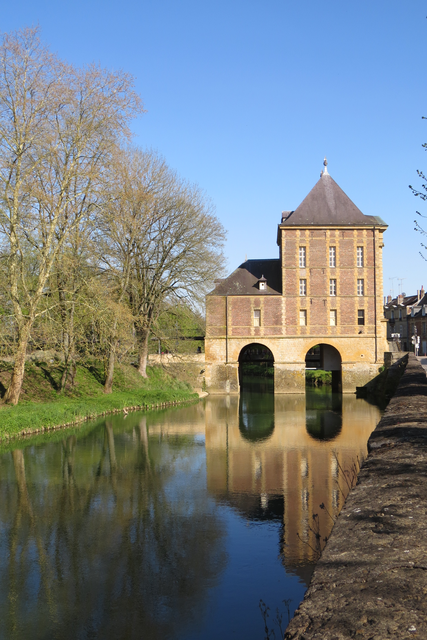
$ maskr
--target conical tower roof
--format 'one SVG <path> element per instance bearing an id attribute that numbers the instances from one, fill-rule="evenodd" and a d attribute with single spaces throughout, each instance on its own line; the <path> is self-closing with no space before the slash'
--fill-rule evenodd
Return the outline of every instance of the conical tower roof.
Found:
<path id="1" fill-rule="evenodd" d="M 377 216 L 365 216 L 325 170 L 316 184 L 296 210 L 292 212 L 281 221 L 283 226 L 342 226 L 377 225 L 386 226 L 383 220 Z"/>

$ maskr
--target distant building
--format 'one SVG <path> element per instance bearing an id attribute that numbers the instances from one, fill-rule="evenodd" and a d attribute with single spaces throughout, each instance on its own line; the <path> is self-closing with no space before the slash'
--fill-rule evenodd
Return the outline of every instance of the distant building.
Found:
<path id="1" fill-rule="evenodd" d="M 328 173 L 325 160 L 325 170 L 314 187 L 295 211 L 283 212 L 277 235 L 279 259 L 248 260 L 242 264 L 226 279 L 220 281 L 206 299 L 206 386 L 211 393 L 237 393 L 239 389 L 239 364 L 247 359 L 274 361 L 275 393 L 292 393 L 305 391 L 305 366 L 331 370 L 342 377 L 342 392 L 352 392 L 376 375 L 384 359 L 384 351 L 388 350 L 382 296 L 382 260 L 383 234 L 387 226 L 379 217 L 364 215 L 341 189 Z"/>
<path id="2" fill-rule="evenodd" d="M 389 295 L 384 305 L 384 315 L 387 321 L 387 336 L 390 351 L 414 351 L 415 343 L 416 340 L 418 344 L 418 351 L 419 355 L 427 355 L 427 335 L 426 331 L 427 295 L 422 287 L 416 294 L 408 296 L 403 294 L 393 298 Z"/>

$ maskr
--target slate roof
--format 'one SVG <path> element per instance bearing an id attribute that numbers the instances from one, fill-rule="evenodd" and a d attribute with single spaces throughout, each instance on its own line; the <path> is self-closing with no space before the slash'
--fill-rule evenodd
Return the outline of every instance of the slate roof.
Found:
<path id="1" fill-rule="evenodd" d="M 248 260 L 243 263 L 227 278 L 221 281 L 209 295 L 221 296 L 232 295 L 260 295 L 265 296 L 282 294 L 281 269 L 280 259 L 261 259 L 259 260 Z M 267 281 L 267 290 L 258 290 L 258 282 L 263 276 Z"/>
<path id="2" fill-rule="evenodd" d="M 394 298 L 389 302 L 384 305 L 387 309 L 391 309 L 399 307 L 417 306 L 423 304 L 427 304 L 427 294 L 425 294 L 420 300 L 417 294 L 406 296 L 400 298 L 399 296 Z"/>
<path id="3" fill-rule="evenodd" d="M 300 205 L 286 217 L 282 221 L 281 226 L 305 226 L 309 225 L 322 226 L 342 226 L 365 225 L 387 226 L 379 216 L 368 216 L 363 214 L 338 185 L 328 173 L 323 173 L 319 180 Z"/>

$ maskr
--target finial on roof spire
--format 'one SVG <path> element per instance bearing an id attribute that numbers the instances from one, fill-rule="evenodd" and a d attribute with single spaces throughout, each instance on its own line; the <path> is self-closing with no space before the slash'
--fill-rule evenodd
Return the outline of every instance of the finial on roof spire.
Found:
<path id="1" fill-rule="evenodd" d="M 323 172 L 322 171 L 322 175 L 329 175 L 328 172 L 327 168 L 328 162 L 326 157 L 325 156 L 323 163 L 323 164 L 325 168 Z"/>

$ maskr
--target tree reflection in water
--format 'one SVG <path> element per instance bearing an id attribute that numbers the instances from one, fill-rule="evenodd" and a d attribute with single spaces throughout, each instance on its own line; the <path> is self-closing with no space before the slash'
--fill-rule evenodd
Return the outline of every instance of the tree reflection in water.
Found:
<path id="1" fill-rule="evenodd" d="M 319 440 L 329 441 L 335 439 L 341 431 L 342 427 L 342 395 L 339 393 L 332 393 L 328 387 L 319 389 L 313 389 L 307 386 L 306 391 L 306 429 L 310 436 Z"/>
<path id="2" fill-rule="evenodd" d="M 258 442 L 268 439 L 272 434 L 274 430 L 274 406 L 273 379 L 267 379 L 253 378 L 246 376 L 242 381 L 242 386 L 240 395 L 239 412 L 239 428 L 243 438 L 251 442 Z"/>
<path id="3" fill-rule="evenodd" d="M 215 515 L 214 507 L 200 490 L 200 464 L 194 464 L 194 452 L 185 436 L 185 447 L 176 436 L 170 444 L 167 437 L 149 437 L 144 416 L 131 432 L 115 431 L 114 419 L 107 420 L 104 426 L 82 442 L 72 436 L 63 440 L 62 447 L 54 445 L 15 451 L 3 457 L 0 490 L 0 508 L 2 564 L 0 578 L 0 638 L 167 638 L 203 615 L 205 593 L 216 581 L 224 566 L 226 558 L 222 542 L 224 525 Z"/>

